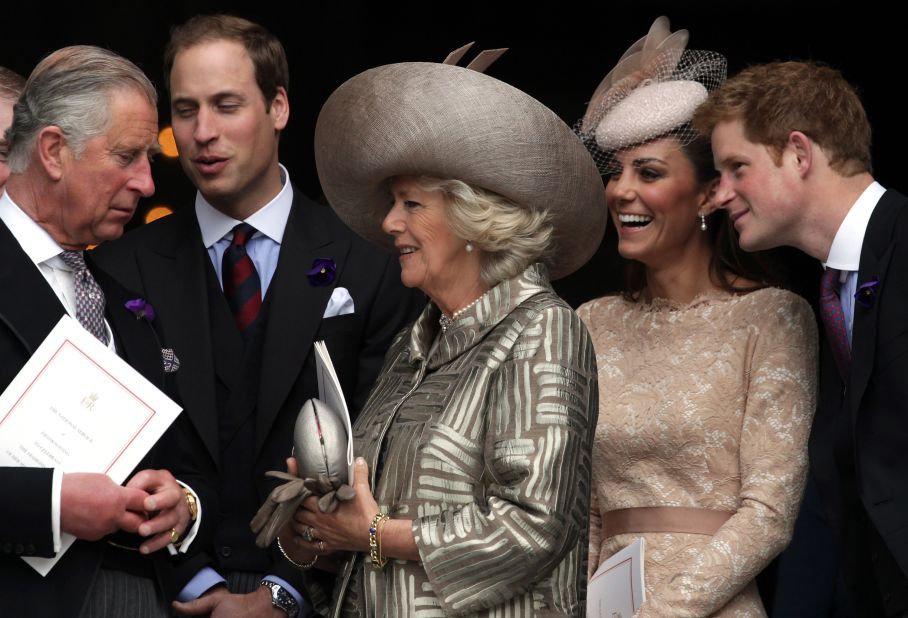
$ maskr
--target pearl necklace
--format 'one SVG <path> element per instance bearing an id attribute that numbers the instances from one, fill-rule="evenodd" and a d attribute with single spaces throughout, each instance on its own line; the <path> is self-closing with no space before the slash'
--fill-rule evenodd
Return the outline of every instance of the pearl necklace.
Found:
<path id="1" fill-rule="evenodd" d="M 442 313 L 439 319 L 439 323 L 444 334 L 449 327 L 453 326 L 456 321 L 467 311 L 474 306 L 485 296 L 487 292 L 485 292 L 471 302 L 452 313 L 450 318 L 446 314 Z"/>

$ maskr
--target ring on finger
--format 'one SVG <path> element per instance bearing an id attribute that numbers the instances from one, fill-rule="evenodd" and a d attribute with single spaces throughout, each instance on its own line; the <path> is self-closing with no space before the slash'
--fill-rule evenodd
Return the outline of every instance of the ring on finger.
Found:
<path id="1" fill-rule="evenodd" d="M 316 546 L 319 552 L 325 552 L 326 550 L 326 546 L 324 541 L 322 540 L 318 540 Z"/>
<path id="2" fill-rule="evenodd" d="M 176 528 L 172 528 L 170 532 L 170 538 L 171 544 L 176 544 L 178 543 L 180 539 L 180 535 L 177 531 Z"/>
<path id="3" fill-rule="evenodd" d="M 314 542 L 316 539 L 314 532 L 314 530 L 311 526 L 307 526 L 304 530 L 302 534 L 302 538 L 306 541 L 310 543 Z"/>

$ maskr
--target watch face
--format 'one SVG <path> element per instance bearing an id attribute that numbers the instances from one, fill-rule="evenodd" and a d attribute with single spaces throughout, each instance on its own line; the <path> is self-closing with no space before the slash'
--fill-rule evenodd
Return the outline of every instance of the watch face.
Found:
<path id="1" fill-rule="evenodd" d="M 262 580 L 261 585 L 268 587 L 271 593 L 272 605 L 285 612 L 292 618 L 296 616 L 299 610 L 298 604 L 291 594 L 279 584 L 268 580 Z"/>

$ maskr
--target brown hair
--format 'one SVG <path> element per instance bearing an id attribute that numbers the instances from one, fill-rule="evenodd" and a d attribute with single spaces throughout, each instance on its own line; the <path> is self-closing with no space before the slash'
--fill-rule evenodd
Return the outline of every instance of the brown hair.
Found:
<path id="1" fill-rule="evenodd" d="M 229 15 L 218 14 L 195 16 L 183 24 L 173 28 L 164 55 L 164 71 L 165 83 L 169 84 L 171 71 L 177 53 L 202 43 L 224 40 L 240 43 L 246 50 L 254 66 L 256 82 L 265 100 L 267 110 L 277 94 L 279 86 L 289 92 L 289 69 L 285 51 L 280 41 L 264 27 L 245 19 Z"/>
<path id="2" fill-rule="evenodd" d="M 24 77 L 13 71 L 4 67 L 0 66 L 0 98 L 6 99 L 15 102 L 19 97 L 25 86 L 26 81 Z"/>
<path id="3" fill-rule="evenodd" d="M 705 135 L 710 135 L 718 123 L 741 119 L 747 140 L 768 146 L 777 164 L 781 164 L 781 154 L 792 131 L 801 131 L 822 148 L 834 170 L 846 176 L 871 171 L 871 129 L 864 109 L 856 91 L 836 69 L 808 62 L 775 62 L 747 68 L 727 81 L 698 108 L 693 119 L 694 126 Z"/>
<path id="4" fill-rule="evenodd" d="M 725 210 L 716 210 L 707 217 L 707 233 L 713 251 L 709 266 L 711 282 L 731 293 L 745 293 L 768 286 L 779 286 L 780 282 L 771 258 L 762 252 L 747 253 L 739 247 L 737 233 Z M 700 137 L 685 145 L 681 146 L 681 150 L 693 165 L 698 183 L 704 185 L 719 176 L 714 167 L 710 143 L 706 138 Z M 640 294 L 647 284 L 644 264 L 635 260 L 626 260 L 624 295 L 626 299 L 636 301 L 640 299 Z M 753 281 L 757 285 L 742 287 L 736 283 L 738 279 Z"/>

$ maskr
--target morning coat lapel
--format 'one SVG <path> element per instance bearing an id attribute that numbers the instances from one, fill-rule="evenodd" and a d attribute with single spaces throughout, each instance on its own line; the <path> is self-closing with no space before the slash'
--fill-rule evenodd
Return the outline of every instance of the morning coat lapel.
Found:
<path id="1" fill-rule="evenodd" d="M 66 312 L 58 298 L 36 266 L 29 258 L 4 223 L 0 221 L 0 306 L 0 319 L 20 341 L 30 356 Z"/>
<path id="2" fill-rule="evenodd" d="M 137 257 L 142 278 L 149 299 L 161 317 L 166 341 L 172 346 L 181 363 L 176 378 L 185 412 L 197 430 L 215 463 L 219 462 L 218 439 L 218 424 L 209 314 L 206 301 L 206 271 L 210 263 L 193 209 L 169 216 L 174 218 L 170 232 L 157 247 L 145 250 Z"/>
<path id="3" fill-rule="evenodd" d="M 117 354 L 159 389 L 166 392 L 161 344 L 151 323 L 143 318 L 138 318 L 125 306 L 128 301 L 142 296 L 130 293 L 105 272 L 94 266 L 90 252 L 86 252 L 86 261 L 92 273 L 105 295 L 105 317 L 113 332 Z"/>
<path id="4" fill-rule="evenodd" d="M 256 425 L 256 454 L 261 449 L 277 414 L 299 374 L 307 357 L 312 351 L 313 340 L 335 285 L 313 286 L 306 275 L 316 258 L 330 258 L 338 265 L 335 282 L 340 279 L 350 245 L 349 239 L 334 237 L 319 211 L 322 207 L 310 202 L 295 189 L 295 197 L 283 238 L 275 274 L 266 293 L 266 301 L 269 305 L 262 358 Z"/>
<path id="5" fill-rule="evenodd" d="M 849 394 L 849 401 L 853 422 L 873 369 L 877 339 L 877 326 L 879 307 L 885 295 L 886 277 L 889 264 L 897 241 L 892 239 L 892 231 L 895 227 L 895 223 L 905 199 L 893 191 L 887 191 L 877 204 L 870 219 L 863 239 L 857 284 L 857 288 L 877 277 L 880 282 L 869 307 L 855 301 L 852 334 L 852 357 Z"/>

